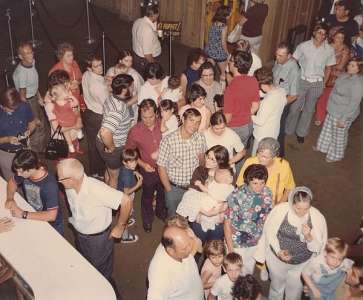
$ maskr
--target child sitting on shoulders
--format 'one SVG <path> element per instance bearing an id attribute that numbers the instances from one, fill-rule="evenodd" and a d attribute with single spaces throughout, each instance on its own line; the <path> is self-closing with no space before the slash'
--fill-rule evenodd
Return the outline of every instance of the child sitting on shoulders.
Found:
<path id="1" fill-rule="evenodd" d="M 207 299 L 211 288 L 214 284 L 217 279 L 221 276 L 222 271 L 222 267 L 224 256 L 226 255 L 226 251 L 224 243 L 222 240 L 208 240 L 204 247 L 204 254 L 206 259 L 201 270 L 201 277 L 205 294 L 205 298 Z"/>
<path id="2" fill-rule="evenodd" d="M 185 104 L 184 101 L 183 93 L 182 91 L 180 78 L 174 75 L 173 75 L 169 77 L 168 82 L 168 87 L 164 89 L 161 95 L 161 100 L 168 99 L 175 103 L 180 107 Z"/>
<path id="3" fill-rule="evenodd" d="M 353 263 L 354 262 L 346 257 L 348 247 L 347 243 L 343 240 L 339 238 L 329 238 L 326 243 L 325 250 L 323 253 L 312 259 L 302 271 L 302 276 L 309 290 L 309 295 L 311 300 L 319 299 L 326 300 L 332 300 L 336 299 L 336 290 L 346 276 L 346 273 L 351 270 Z"/>
<path id="4" fill-rule="evenodd" d="M 122 166 L 119 173 L 117 189 L 130 196 L 132 203 L 135 197 L 135 193 L 142 185 L 143 178 L 141 174 L 136 171 L 137 163 L 139 156 L 137 150 L 131 149 L 123 149 L 121 156 L 122 162 Z M 123 243 L 132 243 L 137 242 L 138 236 L 129 232 L 126 227 L 122 236 L 121 241 Z M 128 227 L 129 227 L 135 224 L 135 220 L 132 216 L 133 210 L 132 208 L 128 222 Z"/>
<path id="5" fill-rule="evenodd" d="M 159 106 L 161 118 L 161 127 L 162 137 L 164 137 L 173 132 L 177 130 L 181 122 L 178 113 L 178 107 L 176 103 L 171 100 L 167 99 L 165 99 L 160 102 L 160 108 Z"/>
<path id="6" fill-rule="evenodd" d="M 234 284 L 241 273 L 242 269 L 243 261 L 242 263 L 242 258 L 238 253 L 231 252 L 226 255 L 223 261 L 223 269 L 226 273 L 217 279 L 213 285 L 208 296 L 207 300 L 213 300 L 220 299 L 229 300 L 233 300 L 232 295 L 232 289 Z"/>

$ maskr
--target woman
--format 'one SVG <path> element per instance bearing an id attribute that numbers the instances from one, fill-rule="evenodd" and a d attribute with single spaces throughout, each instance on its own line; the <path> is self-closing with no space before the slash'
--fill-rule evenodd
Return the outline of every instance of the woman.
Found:
<path id="1" fill-rule="evenodd" d="M 150 63 L 146 65 L 145 70 L 145 77 L 146 81 L 142 86 L 138 94 L 138 105 L 145 99 L 151 99 L 155 101 L 158 107 L 159 106 L 161 99 L 163 91 L 168 87 L 168 76 L 165 76 L 165 73 L 162 67 L 159 63 L 155 62 L 156 63 Z"/>
<path id="2" fill-rule="evenodd" d="M 226 124 L 226 120 L 225 116 L 222 111 L 218 111 L 213 114 L 210 119 L 210 127 L 203 133 L 205 137 L 207 146 L 208 149 L 216 145 L 222 145 L 228 150 L 230 158 L 229 163 L 232 167 L 243 158 L 246 152 L 243 143 L 239 137 L 232 129 L 228 128 Z"/>
<path id="3" fill-rule="evenodd" d="M 184 97 L 186 97 L 187 93 L 194 82 L 196 82 L 199 78 L 199 69 L 206 59 L 206 55 L 202 49 L 198 48 L 193 48 L 189 53 L 187 59 L 187 63 L 186 68 L 181 75 L 180 79 L 181 83 L 181 86 Z"/>
<path id="4" fill-rule="evenodd" d="M 136 94 L 140 91 L 141 87 L 144 83 L 144 81 L 141 75 L 132 67 L 133 63 L 133 59 L 132 54 L 129 50 L 121 50 L 121 51 L 118 56 L 116 65 L 114 66 L 109 68 L 106 74 L 106 80 L 107 80 L 111 83 L 113 78 L 117 75 L 122 73 L 130 75 L 133 78 L 134 82 L 134 94 Z"/>
<path id="5" fill-rule="evenodd" d="M 313 199 L 312 191 L 306 187 L 296 187 L 289 195 L 288 203 L 284 203 L 275 207 L 268 216 L 265 224 L 264 231 L 265 239 L 261 245 L 266 250 L 266 261 L 271 280 L 269 295 L 269 299 L 283 299 L 285 293 L 286 299 L 293 300 L 300 300 L 303 286 L 300 278 L 302 269 L 310 260 L 313 256 L 318 255 L 323 251 L 327 238 L 327 227 L 325 217 L 315 208 L 310 205 Z"/>
<path id="6" fill-rule="evenodd" d="M 348 141 L 348 132 L 352 123 L 358 116 L 360 112 L 360 105 L 363 95 L 363 88 L 362 63 L 356 59 L 351 59 L 348 64 L 347 69 L 347 73 L 342 74 L 336 81 L 328 102 L 327 110 L 328 114 L 326 118 L 315 149 L 326 154 L 326 162 L 336 162 L 343 159 Z"/>
<path id="7" fill-rule="evenodd" d="M 325 88 L 322 95 L 319 98 L 317 104 L 315 118 L 315 125 L 318 126 L 324 122 L 326 115 L 327 102 L 331 93 L 336 80 L 339 75 L 343 73 L 349 60 L 350 56 L 350 51 L 348 47 L 344 42 L 345 38 L 345 34 L 343 29 L 337 29 L 339 30 L 330 29 L 331 35 L 331 41 L 330 45 L 334 48 L 336 60 L 336 65 L 332 66 L 332 69 L 326 81 Z M 334 32 L 331 31 L 334 30 Z"/>
<path id="8" fill-rule="evenodd" d="M 83 111 L 86 109 L 86 105 L 82 95 L 81 94 L 80 86 L 82 79 L 82 74 L 80 68 L 78 64 L 74 59 L 74 48 L 71 44 L 64 42 L 66 43 L 60 43 L 57 47 L 56 54 L 58 61 L 51 69 L 48 74 L 49 75 L 56 70 L 63 70 L 67 72 L 69 76 L 71 81 L 70 88 L 72 94 L 79 102 L 81 110 Z"/>
<path id="9" fill-rule="evenodd" d="M 217 95 L 221 95 L 223 94 L 223 90 L 221 84 L 215 80 L 215 73 L 213 64 L 209 62 L 205 62 L 200 66 L 199 71 L 199 80 L 195 82 L 205 89 L 205 90 L 207 94 L 205 99 L 205 103 L 212 113 L 216 111 L 219 108 L 215 102 L 214 97 Z"/>
<path id="10" fill-rule="evenodd" d="M 226 148 L 220 145 L 216 145 L 207 150 L 205 154 L 205 166 L 200 166 L 196 168 L 193 174 L 189 188 L 188 192 L 193 191 L 201 192 L 200 188 L 196 184 L 197 181 L 200 181 L 204 186 L 211 182 L 214 178 L 215 172 L 218 168 L 221 169 L 229 169 L 229 157 L 228 152 Z M 215 239 L 223 239 L 224 234 L 223 231 L 223 223 L 216 225 L 214 230 L 203 231 L 201 224 L 196 221 L 191 223 L 191 227 L 195 234 L 203 243 L 208 240 Z M 224 211 L 221 211 L 220 214 L 224 214 Z M 219 213 L 215 214 L 218 215 Z"/>
<path id="11" fill-rule="evenodd" d="M 257 149 L 257 155 L 247 159 L 242 168 L 237 181 L 237 186 L 241 186 L 244 182 L 243 175 L 247 167 L 256 163 L 264 165 L 268 171 L 268 179 L 265 185 L 271 189 L 273 198 L 273 206 L 282 202 L 286 202 L 290 191 L 295 188 L 295 184 L 292 172 L 289 163 L 285 159 L 278 157 L 280 147 L 279 142 L 275 139 L 268 137 L 261 140 Z"/>
<path id="12" fill-rule="evenodd" d="M 217 63 L 220 70 L 220 81 L 224 83 L 225 77 L 225 72 L 227 65 L 227 61 L 229 54 L 227 47 L 227 33 L 228 29 L 227 22 L 231 14 L 231 10 L 229 6 L 221 5 L 217 10 L 212 20 L 212 25 L 209 30 L 208 37 L 208 41 L 205 47 L 205 51 L 209 58 L 213 60 L 216 64 Z"/>
<path id="13" fill-rule="evenodd" d="M 0 166 L 1 174 L 6 181 L 14 175 L 11 168 L 13 159 L 18 151 L 28 146 L 28 138 L 34 130 L 36 126 L 31 108 L 29 104 L 21 100 L 20 95 L 14 88 L 9 88 L 1 95 L 0 102 Z"/>
<path id="14" fill-rule="evenodd" d="M 228 208 L 225 213 L 224 230 L 228 252 L 235 252 L 241 254 L 243 261 L 243 267 L 242 271 L 244 275 L 249 274 L 253 274 L 255 265 L 255 260 L 253 256 L 262 233 L 264 224 L 267 216 L 272 208 L 272 191 L 265 185 L 268 177 L 268 172 L 265 166 L 258 164 L 253 164 L 248 167 L 244 173 L 244 184 L 232 193 L 228 198 Z"/>

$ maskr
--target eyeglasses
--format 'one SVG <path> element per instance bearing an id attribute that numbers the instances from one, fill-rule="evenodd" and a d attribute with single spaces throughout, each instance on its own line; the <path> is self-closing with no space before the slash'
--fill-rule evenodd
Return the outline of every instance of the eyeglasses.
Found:
<path id="1" fill-rule="evenodd" d="M 214 75 L 214 73 L 209 73 L 211 74 L 202 74 L 201 77 L 213 77 Z"/>
<path id="2" fill-rule="evenodd" d="M 70 177 L 66 177 L 62 178 L 60 178 L 59 177 L 58 182 L 61 182 L 72 178 Z"/>

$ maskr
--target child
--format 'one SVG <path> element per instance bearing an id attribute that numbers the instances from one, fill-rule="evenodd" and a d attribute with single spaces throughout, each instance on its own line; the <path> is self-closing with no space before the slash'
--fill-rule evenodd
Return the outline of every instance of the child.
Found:
<path id="1" fill-rule="evenodd" d="M 165 99 L 160 102 L 160 114 L 162 118 L 161 121 L 161 127 L 162 137 L 164 137 L 178 129 L 178 128 L 180 124 L 180 118 L 178 114 L 178 107 L 176 103 L 171 100 L 167 99 Z"/>
<path id="2" fill-rule="evenodd" d="M 207 186 L 202 185 L 200 181 L 196 181 L 195 185 L 199 187 L 203 192 L 200 192 L 191 188 L 185 193 L 177 209 L 177 213 L 188 218 L 190 222 L 198 221 L 201 225 L 203 231 L 214 230 L 216 224 L 223 222 L 223 215 L 217 213 L 223 211 L 227 208 L 226 201 L 227 197 L 231 194 L 234 188 L 232 184 L 233 180 L 233 169 L 218 169 L 215 173 L 213 181 Z"/>
<path id="3" fill-rule="evenodd" d="M 336 290 L 345 278 L 346 274 L 351 268 L 353 264 L 352 260 L 346 258 L 348 247 L 347 243 L 343 240 L 339 238 L 331 238 L 327 240 L 324 252 L 311 260 L 309 264 L 303 269 L 302 276 L 310 291 L 309 295 L 311 300 L 317 299 L 326 300 L 336 300 Z"/>
<path id="4" fill-rule="evenodd" d="M 113 78 L 120 74 L 126 74 L 128 73 L 128 69 L 127 66 L 122 63 L 119 63 L 114 66 L 109 68 L 106 73 L 105 78 L 111 92 L 111 85 Z"/>
<path id="5" fill-rule="evenodd" d="M 206 105 L 205 103 L 205 99 L 207 94 L 205 89 L 201 86 L 200 85 L 195 83 L 191 86 L 188 99 L 190 104 L 188 104 L 182 107 L 179 112 L 180 117 L 182 117 L 185 111 L 190 108 L 194 108 L 198 110 L 201 114 L 202 117 L 200 125 L 198 131 L 202 132 L 207 129 L 210 125 L 210 118 L 212 114 L 210 110 Z"/>
<path id="6" fill-rule="evenodd" d="M 262 291 L 261 285 L 259 283 L 252 275 L 249 274 L 245 276 L 239 276 L 238 278 L 234 284 L 232 290 L 232 296 L 234 300 L 260 300 L 267 299 L 261 295 Z"/>
<path id="7" fill-rule="evenodd" d="M 205 298 L 207 299 L 211 288 L 214 284 L 217 279 L 221 276 L 222 267 L 224 256 L 226 255 L 226 251 L 223 240 L 208 240 L 204 247 L 204 253 L 205 257 L 207 257 L 205 261 L 201 270 L 201 276 L 205 294 Z"/>
<path id="8" fill-rule="evenodd" d="M 180 78 L 174 75 L 173 75 L 169 77 L 168 82 L 168 87 L 164 89 L 161 95 L 161 99 L 163 100 L 165 99 L 169 99 L 180 106 L 182 104 L 184 104 L 183 92 L 182 91 Z"/>
<path id="9" fill-rule="evenodd" d="M 139 157 L 137 150 L 131 149 L 123 149 L 121 156 L 123 166 L 121 167 L 118 178 L 118 182 L 117 189 L 127 194 L 133 201 L 135 196 L 135 191 L 139 189 L 142 185 L 143 178 L 141 174 L 135 170 L 137 166 L 137 161 Z M 121 239 L 121 243 L 132 243 L 137 242 L 139 236 L 129 233 L 126 228 Z M 132 211 L 131 209 L 130 217 L 128 221 L 128 226 L 132 226 L 135 222 L 135 220 L 132 216 Z"/>
<path id="10" fill-rule="evenodd" d="M 345 281 L 337 290 L 336 295 L 336 299 L 353 300 L 363 300 L 363 260 L 360 258 L 355 259 L 355 260 L 351 270 L 347 272 L 347 275 Z"/>
<path id="11" fill-rule="evenodd" d="M 80 108 L 78 100 L 71 94 L 68 83 L 60 83 L 54 85 L 50 87 L 49 91 L 52 101 L 52 112 L 54 119 L 50 120 L 52 127 L 55 130 L 58 126 L 70 128 L 72 129 L 63 132 L 65 139 L 67 142 L 70 153 L 77 153 L 81 154 L 84 152 L 80 150 L 78 138 L 79 139 L 83 138 L 82 127 L 82 122 L 80 112 Z"/>
<path id="12" fill-rule="evenodd" d="M 222 276 L 218 278 L 212 287 L 209 294 L 208 299 L 209 300 L 223 299 L 226 300 L 233 300 L 232 295 L 232 291 L 233 285 L 241 273 L 242 269 L 243 261 L 242 263 L 242 258 L 238 253 L 231 252 L 224 257 L 223 264 L 223 270 L 227 273 Z"/>

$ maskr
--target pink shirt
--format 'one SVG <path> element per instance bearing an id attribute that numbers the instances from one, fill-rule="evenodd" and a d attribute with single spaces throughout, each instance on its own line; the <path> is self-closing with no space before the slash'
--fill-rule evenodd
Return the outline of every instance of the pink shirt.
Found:
<path id="1" fill-rule="evenodd" d="M 210 261 L 208 257 L 205 261 L 201 270 L 201 277 L 203 273 L 212 274 L 207 283 L 211 285 L 212 286 L 221 275 L 221 273 L 222 267 L 220 266 L 217 267 L 213 265 L 211 261 Z M 210 290 L 211 289 L 205 289 L 205 296 L 207 300 Z"/>

